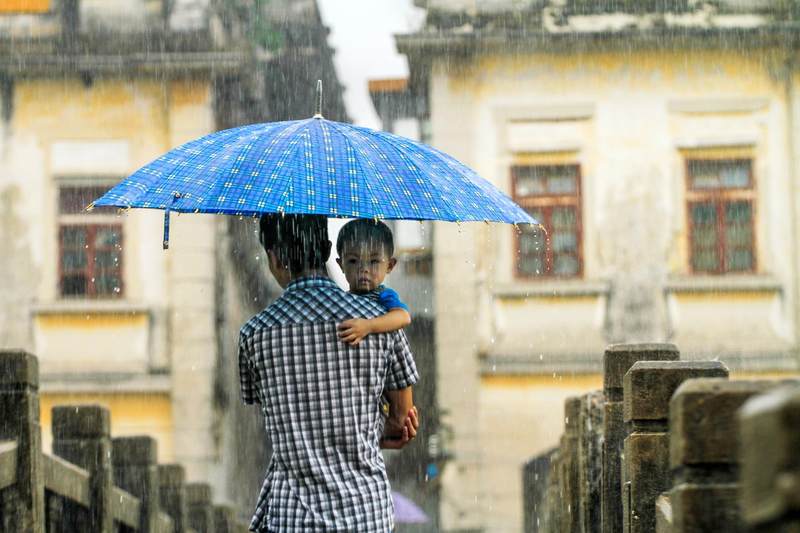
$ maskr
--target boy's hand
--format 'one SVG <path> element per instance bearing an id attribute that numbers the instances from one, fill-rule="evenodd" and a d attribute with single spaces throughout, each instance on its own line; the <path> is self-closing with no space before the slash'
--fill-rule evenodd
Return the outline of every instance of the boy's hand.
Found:
<path id="1" fill-rule="evenodd" d="M 338 335 L 341 340 L 354 346 L 359 344 L 364 337 L 371 333 L 368 320 L 359 318 L 355 318 L 342 322 L 338 327 Z"/>
<path id="2" fill-rule="evenodd" d="M 387 420 L 384 431 L 384 435 L 380 442 L 380 447 L 384 449 L 401 449 L 412 440 L 416 437 L 417 431 L 419 427 L 419 418 L 416 406 L 413 406 L 409 411 L 402 425 L 398 427 L 391 419 Z"/>

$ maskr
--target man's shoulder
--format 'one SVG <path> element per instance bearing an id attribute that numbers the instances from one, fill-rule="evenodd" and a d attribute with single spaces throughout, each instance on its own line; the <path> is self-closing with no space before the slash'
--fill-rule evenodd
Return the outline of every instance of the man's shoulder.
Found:
<path id="1" fill-rule="evenodd" d="M 356 317 L 373 318 L 382 315 L 384 310 L 376 301 L 349 293 L 335 286 L 311 287 L 300 290 L 287 291 L 263 310 L 254 316 L 243 325 L 240 331 L 241 337 L 248 337 L 260 330 L 307 323 L 334 322 Z"/>

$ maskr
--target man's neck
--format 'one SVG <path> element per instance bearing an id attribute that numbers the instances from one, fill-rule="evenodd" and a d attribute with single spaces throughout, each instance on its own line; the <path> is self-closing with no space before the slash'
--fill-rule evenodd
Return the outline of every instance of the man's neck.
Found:
<path id="1" fill-rule="evenodd" d="M 293 281 L 304 278 L 315 277 L 320 277 L 327 278 L 329 277 L 326 269 L 308 269 L 310 270 L 305 270 L 299 273 L 294 273 L 290 274 L 290 282 Z"/>

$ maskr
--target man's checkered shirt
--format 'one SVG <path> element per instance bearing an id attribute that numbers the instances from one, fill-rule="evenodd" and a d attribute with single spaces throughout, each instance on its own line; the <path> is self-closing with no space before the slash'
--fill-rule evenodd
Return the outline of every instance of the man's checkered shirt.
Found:
<path id="1" fill-rule="evenodd" d="M 343 292 L 330 278 L 302 278 L 290 283 L 281 297 L 245 324 L 240 331 L 239 360 L 242 399 L 246 404 L 259 403 L 265 418 L 267 432 L 272 442 L 273 454 L 250 527 L 254 531 L 350 531 L 387 533 L 393 529 L 393 503 L 379 443 L 383 430 L 383 420 L 380 409 L 382 391 L 401 389 L 416 383 L 418 375 L 406 337 L 402 331 L 368 336 L 356 347 L 348 345 L 338 340 L 336 324 L 353 317 L 374 318 L 386 312 L 374 300 Z"/>

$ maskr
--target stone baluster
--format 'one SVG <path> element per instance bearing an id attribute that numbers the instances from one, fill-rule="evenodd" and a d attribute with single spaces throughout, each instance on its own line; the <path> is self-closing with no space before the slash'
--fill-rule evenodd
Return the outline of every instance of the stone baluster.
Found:
<path id="1" fill-rule="evenodd" d="M 157 525 L 157 518 L 159 511 L 159 488 L 158 471 L 156 463 L 157 453 L 157 443 L 153 438 L 145 436 L 113 438 L 112 442 L 112 454 L 114 470 L 114 478 L 116 485 L 139 499 L 141 503 L 140 533 L 155 533 Z"/>
<path id="2" fill-rule="evenodd" d="M 172 518 L 175 533 L 184 533 L 188 528 L 188 510 L 186 497 L 185 478 L 185 471 L 183 466 L 176 464 L 158 465 L 159 491 L 159 501 L 161 510 L 167 514 Z"/>
<path id="3" fill-rule="evenodd" d="M 41 434 L 38 389 L 39 382 L 38 361 L 33 355 L 19 351 L 1 351 L 0 356 L 0 440 L 14 440 L 17 444 L 17 455 L 16 482 L 14 503 L 3 518 L 12 531 L 23 533 L 40 533 L 44 531 L 44 484 L 41 448 Z"/>
<path id="4" fill-rule="evenodd" d="M 600 512 L 601 453 L 603 414 L 603 395 L 600 390 L 581 396 L 580 413 L 578 424 L 579 487 L 580 517 L 581 531 L 587 533 L 599 533 L 601 525 Z"/>
<path id="5" fill-rule="evenodd" d="M 560 449 L 561 453 L 561 467 L 562 471 L 560 476 L 562 501 L 562 519 L 560 531 L 574 533 L 580 532 L 580 520 L 579 457 L 579 448 L 578 443 L 581 402 L 580 397 L 569 397 L 565 403 L 565 429 L 561 439 Z"/>
<path id="6" fill-rule="evenodd" d="M 740 411 L 740 445 L 738 454 L 740 465 L 740 508 L 748 531 L 755 533 L 775 532 L 780 533 L 800 533 L 800 436 L 800 384 L 778 387 L 763 395 L 752 398 L 745 403 Z"/>
<path id="7" fill-rule="evenodd" d="M 212 503 L 212 493 L 210 485 L 206 483 L 191 483 L 186 486 L 189 525 L 199 533 L 215 533 L 214 526 L 214 515 Z"/>
<path id="8" fill-rule="evenodd" d="M 602 459 L 601 509 L 602 533 L 621 533 L 623 528 L 621 493 L 621 456 L 626 433 L 623 415 L 623 377 L 636 361 L 673 361 L 679 359 L 679 351 L 674 344 L 619 344 L 609 346 L 605 351 L 603 364 L 604 408 Z"/>
<path id="9" fill-rule="evenodd" d="M 90 478 L 90 502 L 87 524 L 81 524 L 80 530 L 90 532 L 103 533 L 111 531 L 113 523 L 112 502 L 113 471 L 111 459 L 110 414 L 106 408 L 96 405 L 84 405 L 80 406 L 59 406 L 52 409 L 53 453 L 58 456 L 88 471 Z"/>
<path id="10" fill-rule="evenodd" d="M 677 389 L 670 403 L 669 425 L 670 429 L 670 463 L 673 474 L 673 487 L 669 494 L 673 520 L 672 532 L 679 533 L 710 531 L 723 531 L 733 533 L 743 530 L 737 501 L 738 489 L 738 410 L 748 399 L 776 385 L 772 381 L 731 381 L 716 379 L 693 379 L 684 383 Z"/>
<path id="11" fill-rule="evenodd" d="M 670 399 L 680 384 L 689 379 L 699 377 L 728 377 L 728 371 L 724 364 L 715 361 L 701 362 L 669 361 L 639 361 L 632 366 L 624 376 L 624 397 L 623 418 L 628 426 L 629 434 L 624 441 L 624 458 L 622 464 L 622 477 L 623 531 L 630 533 L 652 533 L 656 526 L 656 497 L 670 487 L 668 418 Z"/>

